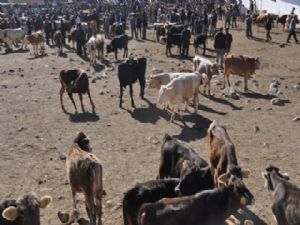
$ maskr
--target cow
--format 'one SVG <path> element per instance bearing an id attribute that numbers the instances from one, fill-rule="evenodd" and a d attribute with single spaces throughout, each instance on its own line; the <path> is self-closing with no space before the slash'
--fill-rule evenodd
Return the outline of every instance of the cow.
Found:
<path id="1" fill-rule="evenodd" d="M 69 214 L 70 213 L 66 213 L 59 211 L 58 211 L 57 215 L 61 223 L 61 225 L 90 225 L 89 221 L 82 217 L 81 218 L 78 210 L 74 210 L 73 212 Z"/>
<path id="2" fill-rule="evenodd" d="M 199 35 L 195 35 L 194 38 L 194 45 L 193 43 L 195 50 L 195 54 L 198 54 L 198 49 L 199 45 L 203 45 L 203 51 L 202 55 L 205 55 L 206 50 L 207 34 L 197 34 Z"/>
<path id="3" fill-rule="evenodd" d="M 219 73 L 219 67 L 217 63 L 212 63 L 210 60 L 206 59 L 205 58 L 198 55 L 196 55 L 193 60 L 194 66 L 194 70 L 200 73 L 201 74 L 206 74 L 206 76 L 202 75 L 204 77 L 202 78 L 204 85 L 204 95 L 206 92 L 206 88 L 208 85 L 208 95 L 211 95 L 210 90 L 210 82 L 212 78 L 213 75 L 218 75 Z"/>
<path id="4" fill-rule="evenodd" d="M 230 178 L 226 177 L 220 177 L 220 182 L 224 183 L 224 186 L 210 190 L 203 191 L 190 196 L 174 198 L 164 198 L 157 202 L 143 204 L 139 212 L 138 219 L 140 225 L 149 225 L 153 224 L 158 225 L 176 224 L 177 225 L 211 225 L 224 224 L 226 219 L 240 208 L 244 208 L 248 205 L 253 204 L 254 197 L 245 185 L 242 180 L 232 175 Z"/>
<path id="5" fill-rule="evenodd" d="M 117 55 L 118 49 L 124 49 L 124 51 L 123 58 L 128 57 L 128 36 L 124 34 L 124 35 L 117 36 L 112 39 L 111 43 L 107 45 L 107 54 L 111 53 L 109 52 L 114 52 L 115 54 L 115 58 L 117 61 Z"/>
<path id="6" fill-rule="evenodd" d="M 87 51 L 90 57 L 90 63 L 94 65 L 96 65 L 96 50 L 98 53 L 98 57 L 99 59 L 103 57 L 104 45 L 104 40 L 102 35 L 99 34 L 95 36 L 92 36 L 86 44 Z"/>
<path id="7" fill-rule="evenodd" d="M 240 178 L 248 178 L 250 175 L 250 171 L 242 169 L 238 164 L 238 161 L 236 155 L 235 147 L 229 136 L 225 127 L 220 124 L 214 120 L 210 125 L 208 129 L 208 150 L 209 160 L 214 177 L 215 186 L 217 187 L 221 185 L 218 182 L 218 178 L 222 175 L 231 176 L 229 175 L 234 175 Z"/>
<path id="8" fill-rule="evenodd" d="M 68 36 L 68 41 L 69 43 L 72 42 L 72 48 L 75 49 L 76 35 L 76 28 L 77 27 L 73 26 L 68 33 L 67 38 Z"/>
<path id="9" fill-rule="evenodd" d="M 47 207 L 51 203 L 52 199 L 51 197 L 46 195 L 40 198 L 35 193 L 31 193 L 20 197 L 16 200 L 6 200 L 0 203 L 0 224 L 3 225 L 40 225 L 40 208 L 43 209 Z"/>
<path id="10" fill-rule="evenodd" d="M 194 105 L 195 109 L 195 113 L 197 113 L 198 107 L 198 92 L 201 80 L 201 79 L 198 72 L 194 72 L 196 73 L 182 73 L 179 77 L 174 79 L 169 83 L 167 85 L 163 85 L 160 87 L 158 99 L 158 103 L 161 104 L 165 104 L 169 103 L 173 105 L 177 104 L 177 109 L 179 112 L 179 104 L 184 103 L 185 103 L 185 110 L 187 110 L 187 104 L 190 98 L 193 98 Z M 175 112 L 173 108 L 171 116 L 170 121 L 173 122 L 175 116 Z"/>
<path id="11" fill-rule="evenodd" d="M 37 32 L 30 35 L 25 35 L 23 43 L 26 47 L 29 43 L 30 44 L 33 46 L 33 51 L 35 56 L 38 56 L 39 54 L 39 50 L 38 48 L 40 44 L 40 51 L 42 55 L 45 53 L 44 37 L 42 31 L 37 31 Z"/>
<path id="12" fill-rule="evenodd" d="M 214 188 L 214 180 L 210 166 L 202 167 L 201 167 L 194 162 L 193 162 L 189 160 L 184 160 L 182 163 L 180 174 L 180 180 L 179 184 L 175 187 L 175 190 L 178 196 L 187 195 L 191 195 L 204 190 L 209 190 Z"/>
<path id="13" fill-rule="evenodd" d="M 146 83 L 145 78 L 145 74 L 146 70 L 147 62 L 146 58 L 142 57 L 143 58 L 139 58 L 135 59 L 131 58 L 125 62 L 119 64 L 118 69 L 118 75 L 120 90 L 120 98 L 119 107 L 122 108 L 123 88 L 126 88 L 127 85 L 129 85 L 129 91 L 131 99 L 131 103 L 132 107 L 136 107 L 135 106 L 133 98 L 133 90 L 132 85 L 138 80 L 139 80 L 140 88 L 140 96 L 143 100 L 144 98 L 144 91 Z"/>
<path id="14" fill-rule="evenodd" d="M 255 70 L 260 68 L 260 61 L 258 57 L 254 57 L 243 55 L 228 54 L 225 56 L 224 69 L 224 81 L 223 88 L 225 88 L 225 82 L 227 78 L 228 87 L 229 86 L 231 86 L 229 79 L 229 75 L 232 74 L 245 77 L 244 78 L 244 91 L 247 91 L 248 89 L 247 83 L 249 78 L 251 77 L 251 75 L 255 73 Z"/>
<path id="15" fill-rule="evenodd" d="M 179 72 L 177 73 L 161 73 L 153 75 L 150 75 L 149 80 L 149 86 L 150 88 L 154 88 L 159 90 L 162 85 L 166 85 L 172 80 L 175 78 L 176 78 L 183 74 Z"/>
<path id="16" fill-rule="evenodd" d="M 63 52 L 63 38 L 64 38 L 60 30 L 59 30 L 55 31 L 55 32 L 53 36 L 54 43 L 55 43 L 58 49 L 58 54 L 62 54 Z"/>
<path id="17" fill-rule="evenodd" d="M 154 23 L 153 25 L 154 29 L 156 32 L 156 41 L 159 42 L 161 36 L 165 36 L 166 34 L 166 28 L 165 28 L 163 23 Z"/>
<path id="18" fill-rule="evenodd" d="M 68 94 L 68 95 L 72 102 L 75 108 L 75 113 L 77 113 L 77 108 L 73 98 L 73 93 L 78 93 L 80 99 L 82 111 L 84 112 L 85 111 L 82 100 L 82 94 L 83 94 L 87 93 L 94 112 L 95 106 L 91 98 L 89 87 L 89 83 L 87 74 L 85 71 L 78 69 L 73 69 L 71 70 L 63 70 L 61 71 L 59 76 L 61 84 L 60 95 L 60 100 L 63 111 L 65 111 L 63 104 L 63 94 L 66 90 Z"/>
<path id="19" fill-rule="evenodd" d="M 265 186 L 268 190 L 268 191 L 272 192 L 272 203 L 271 208 L 276 220 L 278 225 L 296 225 L 300 224 L 300 189 L 293 184 L 289 182 L 289 178 L 288 174 L 280 172 L 280 168 L 271 165 L 266 168 L 266 171 L 262 173 L 263 177 L 265 180 Z"/>
<path id="20" fill-rule="evenodd" d="M 159 173 L 156 179 L 161 179 L 171 177 L 176 178 L 180 178 L 180 176 L 184 160 L 187 160 L 193 163 L 200 168 L 208 166 L 207 162 L 203 159 L 191 148 L 184 142 L 177 139 L 168 134 L 165 134 L 161 148 L 161 156 L 159 169 Z"/>
<path id="21" fill-rule="evenodd" d="M 277 25 L 279 23 L 283 25 L 283 31 L 285 28 L 285 26 L 287 22 L 287 19 L 289 15 L 285 14 L 285 15 L 278 16 L 278 18 L 276 20 Z"/>
<path id="22" fill-rule="evenodd" d="M 167 56 L 172 56 L 172 54 L 171 49 L 173 45 L 177 46 L 179 50 L 180 55 L 181 53 L 182 37 L 182 35 L 181 34 L 177 34 L 169 33 L 167 34 L 166 43 L 166 56 L 169 57 Z"/>
<path id="23" fill-rule="evenodd" d="M 163 198 L 169 197 L 170 198 L 177 197 L 175 192 L 175 188 L 179 183 L 179 179 L 173 178 L 172 179 L 154 180 L 148 181 L 144 183 L 139 183 L 137 184 L 126 192 L 123 198 L 123 213 L 124 225 L 138 225 L 137 217 L 140 208 L 142 204 L 155 202 Z"/>
<path id="24" fill-rule="evenodd" d="M 27 28 L 18 28 L 14 29 L 7 29 L 3 30 L 3 41 L 7 43 L 10 49 L 12 49 L 12 45 L 15 43 L 18 43 L 19 41 L 23 41 L 26 34 L 27 34 L 28 30 Z M 23 42 L 21 48 L 23 48 L 23 44 L 24 46 Z"/>
<path id="25" fill-rule="evenodd" d="M 103 181 L 103 171 L 102 166 L 99 160 L 96 156 L 91 153 L 90 141 L 86 135 L 82 132 L 79 132 L 74 140 L 72 145 L 67 154 L 66 164 L 67 170 L 67 174 L 72 193 L 73 203 L 73 209 L 76 210 L 77 208 L 76 193 L 83 193 L 85 198 L 86 211 L 90 221 L 90 225 L 101 225 L 102 209 Z"/>

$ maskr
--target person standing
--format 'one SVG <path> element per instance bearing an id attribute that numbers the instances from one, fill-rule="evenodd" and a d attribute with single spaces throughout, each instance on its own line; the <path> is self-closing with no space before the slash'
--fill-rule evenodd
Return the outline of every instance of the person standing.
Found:
<path id="1" fill-rule="evenodd" d="M 253 37 L 252 32 L 252 18 L 250 14 L 250 13 L 249 9 L 247 12 L 245 22 L 246 20 L 246 36 L 248 39 Z"/>
<path id="2" fill-rule="evenodd" d="M 106 12 L 104 18 L 104 30 L 105 38 L 109 38 L 110 35 L 109 34 L 110 18 L 108 14 L 108 12 Z"/>
<path id="3" fill-rule="evenodd" d="M 142 20 L 140 15 L 138 15 L 136 21 L 136 26 L 137 34 L 137 38 L 140 37 L 141 39 L 142 35 Z"/>
<path id="4" fill-rule="evenodd" d="M 148 23 L 147 13 L 144 11 L 142 17 L 142 30 L 143 34 L 142 39 L 145 40 L 146 40 L 147 27 Z"/>
<path id="5" fill-rule="evenodd" d="M 82 53 L 82 49 L 84 49 L 84 55 L 86 58 L 86 52 L 84 47 L 85 41 L 85 37 L 84 30 L 82 28 L 81 23 L 78 23 L 77 26 L 76 33 L 75 37 L 76 35 L 77 50 L 77 54 L 82 57 L 83 56 Z"/>
<path id="6" fill-rule="evenodd" d="M 51 32 L 51 24 L 48 19 L 46 19 L 44 25 L 44 29 L 46 37 L 46 41 L 47 45 L 50 45 L 49 41 Z"/>
<path id="7" fill-rule="evenodd" d="M 298 22 L 298 20 L 297 15 L 294 15 L 290 23 L 289 28 L 289 34 L 287 40 L 287 42 L 288 44 L 291 37 L 292 36 L 293 36 L 296 43 L 298 43 L 298 40 L 296 36 L 296 25 Z"/>
<path id="8" fill-rule="evenodd" d="M 186 57 L 187 58 L 189 54 L 189 48 L 191 35 L 191 31 L 188 29 L 186 28 L 188 27 L 187 24 L 184 28 L 184 29 L 181 34 L 182 34 L 182 38 L 181 55 L 182 57 Z"/>
<path id="9" fill-rule="evenodd" d="M 226 50 L 226 37 L 224 33 L 223 32 L 223 28 L 221 27 L 219 32 L 216 35 L 214 41 L 214 47 L 216 51 L 216 61 L 219 66 L 223 69 L 224 55 Z"/>
<path id="10" fill-rule="evenodd" d="M 31 35 L 32 33 L 32 21 L 30 17 L 29 17 L 26 23 L 27 29 L 27 35 Z"/>
<path id="11" fill-rule="evenodd" d="M 231 6 L 226 10 L 225 17 L 225 26 L 223 27 L 228 28 L 226 27 L 230 28 L 230 23 L 232 15 L 232 6 Z"/>
<path id="12" fill-rule="evenodd" d="M 231 46 L 233 39 L 232 35 L 229 33 L 229 29 L 227 27 L 225 30 L 225 36 L 226 42 L 225 40 L 226 46 L 226 52 L 229 53 L 231 48 Z"/>
<path id="13" fill-rule="evenodd" d="M 60 24 L 60 30 L 62 34 L 63 39 L 62 42 L 63 40 L 63 45 L 66 45 L 65 41 L 66 35 L 66 31 L 67 29 L 63 19 L 61 19 Z"/>
<path id="14" fill-rule="evenodd" d="M 266 37 L 267 41 L 273 40 L 272 39 L 272 38 L 270 34 L 272 27 L 272 22 L 273 22 L 271 17 L 269 13 L 267 16 L 266 24 L 265 22 Z"/>
<path id="15" fill-rule="evenodd" d="M 131 34 L 132 39 L 135 37 L 137 40 L 137 32 L 136 30 L 137 22 L 136 18 L 133 14 L 130 19 Z"/>

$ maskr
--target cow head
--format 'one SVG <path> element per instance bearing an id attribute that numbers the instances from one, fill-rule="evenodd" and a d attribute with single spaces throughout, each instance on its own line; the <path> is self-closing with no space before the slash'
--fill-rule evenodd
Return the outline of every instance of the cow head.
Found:
<path id="1" fill-rule="evenodd" d="M 155 88 L 159 89 L 161 84 L 160 83 L 160 79 L 158 79 L 154 76 L 152 74 L 149 78 L 148 83 L 149 81 L 149 87 L 151 88 Z"/>
<path id="2" fill-rule="evenodd" d="M 275 184 L 274 180 L 285 181 L 283 180 L 288 181 L 289 179 L 289 177 L 287 173 L 280 173 L 278 168 L 272 165 L 271 165 L 266 168 L 266 172 L 262 172 L 262 175 L 265 181 L 265 188 L 266 188 L 270 191 L 274 191 L 276 187 Z M 276 183 L 278 183 L 277 181 Z"/>
<path id="3" fill-rule="evenodd" d="M 231 204 L 233 204 L 231 208 L 233 208 L 237 209 L 246 207 L 248 205 L 253 205 L 255 200 L 254 197 L 244 183 L 243 180 L 233 175 L 229 176 L 226 175 L 226 174 L 222 174 L 224 175 L 219 176 L 218 181 L 224 185 L 224 186 L 230 190 L 230 193 L 232 200 Z"/>
<path id="4" fill-rule="evenodd" d="M 160 87 L 158 99 L 158 103 L 161 104 L 165 103 L 167 100 L 167 93 L 168 89 L 166 85 L 163 85 Z"/>
<path id="5" fill-rule="evenodd" d="M 214 63 L 211 67 L 211 74 L 214 75 L 218 75 L 219 73 L 220 66 L 218 64 Z"/>
<path id="6" fill-rule="evenodd" d="M 90 146 L 90 141 L 88 137 L 82 132 L 79 132 L 74 140 L 74 143 L 77 143 L 81 149 L 85 151 L 90 152 L 92 151 L 92 148 Z"/>
<path id="7" fill-rule="evenodd" d="M 28 195 L 18 199 L 16 203 L 16 206 L 10 206 L 7 208 L 3 210 L 2 215 L 3 218 L 10 221 L 14 221 L 18 220 L 19 221 L 18 225 L 40 225 L 40 215 L 39 208 L 45 208 L 51 203 L 52 199 L 50 196 L 44 196 L 40 199 L 39 200 L 35 193 Z"/>

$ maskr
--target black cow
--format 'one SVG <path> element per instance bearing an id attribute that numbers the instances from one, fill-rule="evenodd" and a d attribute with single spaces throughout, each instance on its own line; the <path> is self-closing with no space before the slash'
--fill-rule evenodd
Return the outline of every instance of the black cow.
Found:
<path id="1" fill-rule="evenodd" d="M 194 43 L 195 53 L 198 54 L 198 49 L 199 45 L 203 45 L 203 53 L 201 54 L 205 55 L 206 50 L 206 46 L 207 36 L 206 34 L 198 34 L 200 35 L 195 35 L 194 38 Z"/>
<path id="2" fill-rule="evenodd" d="M 180 181 L 178 185 L 176 186 L 175 190 L 178 195 L 178 196 L 187 195 L 191 195 L 201 191 L 206 190 L 213 189 L 214 187 L 214 180 L 210 167 L 201 168 L 197 165 L 196 165 L 192 162 L 185 160 L 183 163 L 180 176 Z"/>
<path id="3" fill-rule="evenodd" d="M 45 208 L 49 205 L 52 200 L 51 196 L 45 196 L 39 199 L 35 193 L 31 193 L 33 194 L 26 195 L 16 200 L 6 200 L 0 203 L 0 224 L 3 225 L 40 225 L 40 215 L 39 208 Z"/>
<path id="4" fill-rule="evenodd" d="M 143 204 L 139 212 L 138 219 L 140 225 L 167 225 L 171 224 L 182 225 L 220 225 L 225 223 L 225 221 L 228 217 L 239 209 L 246 207 L 246 205 L 252 204 L 254 198 L 241 179 L 231 175 L 230 180 L 219 177 L 224 183 L 223 187 L 200 192 L 194 195 L 190 196 L 175 198 L 165 198 L 157 202 Z"/>
<path id="5" fill-rule="evenodd" d="M 167 27 L 168 31 L 169 31 L 173 34 L 181 34 L 184 29 L 184 25 L 173 25 L 169 27 Z"/>
<path id="6" fill-rule="evenodd" d="M 146 82 L 145 79 L 145 75 L 147 62 L 146 58 L 138 58 L 136 59 L 130 59 L 123 63 L 119 64 L 118 69 L 118 75 L 120 86 L 120 100 L 119 107 L 122 108 L 123 87 L 124 89 L 128 84 L 129 86 L 129 91 L 131 98 L 131 103 L 132 107 L 136 107 L 135 106 L 133 98 L 133 91 L 132 86 L 138 79 L 141 87 L 140 92 L 140 96 L 143 100 L 144 98 L 144 91 Z"/>
<path id="7" fill-rule="evenodd" d="M 180 56 L 181 54 L 182 39 L 182 35 L 180 34 L 173 34 L 170 32 L 167 33 L 166 46 L 166 56 L 172 56 L 172 54 L 171 49 L 173 45 L 177 46 L 179 50 Z"/>
<path id="8" fill-rule="evenodd" d="M 173 137 L 168 134 L 166 134 L 164 138 L 163 143 L 161 149 L 161 159 L 159 171 L 158 179 L 162 179 L 168 177 L 180 178 L 180 176 L 184 160 L 188 160 L 196 165 L 200 168 L 207 167 L 208 163 L 203 159 L 191 148 L 185 143 Z"/>
<path id="9" fill-rule="evenodd" d="M 158 43 L 161 36 L 165 36 L 166 34 L 166 29 L 164 27 L 160 26 L 157 26 L 155 27 L 156 31 L 156 40 Z"/>
<path id="10" fill-rule="evenodd" d="M 107 54 L 111 53 L 109 52 L 114 52 L 115 54 L 115 59 L 117 59 L 117 55 L 118 49 L 124 49 L 124 51 L 123 58 L 128 57 L 128 36 L 126 35 L 122 35 L 114 37 L 109 45 L 107 45 Z"/>
<path id="11" fill-rule="evenodd" d="M 278 225 L 300 225 L 300 189 L 294 185 L 288 182 L 289 178 L 288 174 L 280 173 L 278 168 L 274 166 L 270 166 L 266 168 L 266 172 L 262 173 L 265 180 L 267 189 L 272 192 L 272 197 L 273 197 L 271 209 L 277 221 Z"/>
<path id="12" fill-rule="evenodd" d="M 137 217 L 140 208 L 142 204 L 155 202 L 163 198 L 167 197 L 169 198 L 176 197 L 175 188 L 179 183 L 179 179 L 167 179 L 163 180 L 155 180 L 142 183 L 136 185 L 125 193 L 123 200 L 123 213 L 124 225 L 138 225 Z"/>

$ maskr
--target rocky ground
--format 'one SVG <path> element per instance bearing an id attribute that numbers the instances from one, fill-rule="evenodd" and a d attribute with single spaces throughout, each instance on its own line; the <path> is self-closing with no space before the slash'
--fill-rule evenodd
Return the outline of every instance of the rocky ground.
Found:
<path id="1" fill-rule="evenodd" d="M 215 95 L 211 98 L 201 95 L 198 114 L 194 116 L 192 107 L 189 107 L 190 112 L 184 113 L 183 120 L 176 116 L 175 123 L 169 123 L 170 115 L 162 109 L 155 106 L 158 90 L 146 89 L 146 101 L 139 99 L 139 84 L 134 85 L 136 108 L 131 108 L 128 90 L 125 91 L 123 109 L 118 108 L 119 85 L 115 69 L 120 61 L 115 61 L 113 55 L 109 55 L 94 69 L 70 50 L 66 49 L 63 57 L 58 57 L 54 48 L 46 48 L 47 56 L 35 58 L 27 51 L 4 54 L 3 48 L 0 57 L 0 124 L 1 153 L 0 162 L 0 200 L 16 197 L 34 190 L 40 195 L 50 194 L 53 198 L 53 203 L 48 209 L 41 211 L 41 223 L 52 225 L 59 224 L 56 214 L 58 210 L 71 211 L 72 203 L 70 188 L 67 182 L 64 156 L 77 132 L 82 131 L 89 135 L 95 155 L 102 161 L 104 172 L 104 187 L 107 193 L 103 203 L 104 210 L 103 221 L 105 225 L 122 225 L 121 203 L 124 192 L 136 183 L 153 179 L 157 176 L 160 157 L 160 145 L 164 134 L 169 133 L 182 140 L 186 141 L 203 157 L 207 159 L 207 142 L 206 131 L 212 120 L 217 120 L 226 125 L 229 134 L 236 147 L 238 159 L 241 166 L 252 170 L 252 176 L 245 181 L 256 198 L 256 203 L 244 217 L 254 219 L 256 224 L 274 224 L 270 208 L 271 196 L 265 189 L 261 173 L 268 164 L 272 163 L 290 174 L 291 181 L 300 186 L 300 168 L 299 159 L 300 141 L 299 137 L 300 125 L 300 82 L 299 71 L 300 44 L 280 45 L 286 41 L 287 33 L 282 33 L 281 28 L 273 28 L 273 41 L 269 43 L 264 41 L 265 35 L 261 27 L 259 32 L 254 29 L 255 40 L 246 40 L 242 24 L 238 29 L 232 30 L 234 41 L 231 52 L 261 57 L 262 67 L 249 82 L 250 92 L 243 93 L 243 80 L 235 76 L 230 77 L 237 96 L 235 100 L 222 95 L 221 85 L 223 81 L 223 75 L 215 77 L 212 81 L 212 91 Z M 91 83 L 90 87 L 92 97 L 96 106 L 96 114 L 93 114 L 87 96 L 84 96 L 84 103 L 88 112 L 81 114 L 79 99 L 75 95 L 75 100 L 80 112 L 75 116 L 73 107 L 66 94 L 64 98 L 65 107 L 69 113 L 65 114 L 61 109 L 59 99 L 60 83 L 58 77 L 59 71 L 67 68 L 82 68 L 88 70 Z M 152 67 L 171 72 L 181 66 L 192 69 L 192 58 L 183 61 L 179 57 L 165 58 L 165 47 L 153 41 L 154 36 L 150 30 L 148 36 L 150 41 L 129 41 L 129 53 L 146 56 L 148 60 L 147 76 L 151 74 Z M 209 40 L 208 58 L 214 60 L 215 53 L 211 50 L 213 41 Z M 272 105 L 271 100 L 276 97 L 283 99 L 282 105 Z M 80 212 L 85 213 L 83 197 L 79 196 Z M 276 79 L 270 91 L 270 83 Z M 192 47 L 189 52 L 194 55 Z"/>

